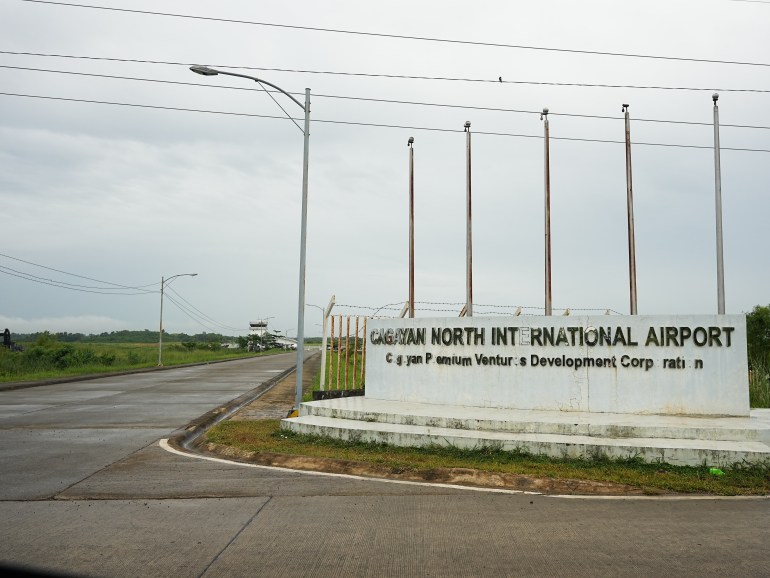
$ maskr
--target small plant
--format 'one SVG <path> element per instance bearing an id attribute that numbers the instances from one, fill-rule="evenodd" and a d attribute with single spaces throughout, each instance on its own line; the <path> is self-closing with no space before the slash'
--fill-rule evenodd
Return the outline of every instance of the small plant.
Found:
<path id="1" fill-rule="evenodd" d="M 756 355 L 750 362 L 749 379 L 749 386 L 750 406 L 753 408 L 770 408 L 770 360 Z"/>

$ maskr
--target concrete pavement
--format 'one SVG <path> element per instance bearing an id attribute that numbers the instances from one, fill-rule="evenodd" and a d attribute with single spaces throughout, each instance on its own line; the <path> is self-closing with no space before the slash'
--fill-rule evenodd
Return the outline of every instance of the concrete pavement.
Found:
<path id="1" fill-rule="evenodd" d="M 185 424 L 257 386 L 256 374 L 266 378 L 280 368 L 256 362 L 235 362 L 210 369 L 168 371 L 168 380 L 70 384 L 0 394 L 0 563 L 82 576 L 487 576 L 590 576 L 603 575 L 636 576 L 665 573 L 684 575 L 766 576 L 770 561 L 766 543 L 770 533 L 770 500 L 561 500 L 543 496 L 487 494 L 469 490 L 328 477 L 174 455 L 159 448 L 158 439 L 181 431 Z"/>

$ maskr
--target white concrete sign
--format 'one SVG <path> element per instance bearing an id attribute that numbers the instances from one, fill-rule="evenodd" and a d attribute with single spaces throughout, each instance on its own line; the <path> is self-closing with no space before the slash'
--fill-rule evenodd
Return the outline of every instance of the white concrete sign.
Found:
<path id="1" fill-rule="evenodd" d="M 749 416 L 749 407 L 745 315 L 713 316 L 603 316 L 435 318 L 370 320 L 367 329 L 366 398 L 480 407 L 643 414 Z"/>

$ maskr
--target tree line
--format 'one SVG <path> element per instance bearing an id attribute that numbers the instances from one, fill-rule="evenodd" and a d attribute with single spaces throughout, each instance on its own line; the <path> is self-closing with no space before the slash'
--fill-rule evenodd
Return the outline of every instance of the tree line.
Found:
<path id="1" fill-rule="evenodd" d="M 86 343 L 158 343 L 158 330 L 124 330 L 91 334 L 63 332 L 39 332 L 24 334 L 13 334 L 14 341 L 19 342 L 32 343 L 37 342 L 40 337 L 51 336 L 58 342 L 67 343 L 79 342 Z M 236 342 L 238 337 L 206 332 L 192 335 L 184 333 L 169 333 L 164 330 L 163 334 L 164 340 L 200 343 L 221 342 Z"/>

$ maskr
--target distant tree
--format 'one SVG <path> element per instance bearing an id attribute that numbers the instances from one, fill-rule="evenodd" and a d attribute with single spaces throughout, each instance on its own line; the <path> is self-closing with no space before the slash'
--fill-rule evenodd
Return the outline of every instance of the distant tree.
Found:
<path id="1" fill-rule="evenodd" d="M 770 305 L 766 306 L 762 306 L 756 305 L 752 311 L 746 315 L 747 331 L 748 353 L 750 359 L 762 359 L 766 361 L 770 361 Z"/>
<path id="2" fill-rule="evenodd" d="M 267 332 L 266 331 L 262 338 L 262 343 L 265 349 L 270 349 L 278 347 L 277 339 L 277 335 Z"/>
<path id="3" fill-rule="evenodd" d="M 57 338 L 56 334 L 52 334 L 48 331 L 44 331 L 44 332 L 36 334 L 35 341 L 35 345 L 42 347 L 46 347 L 51 348 L 57 344 Z"/>

